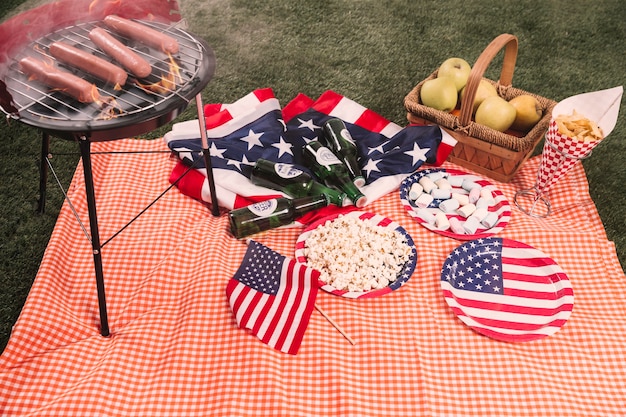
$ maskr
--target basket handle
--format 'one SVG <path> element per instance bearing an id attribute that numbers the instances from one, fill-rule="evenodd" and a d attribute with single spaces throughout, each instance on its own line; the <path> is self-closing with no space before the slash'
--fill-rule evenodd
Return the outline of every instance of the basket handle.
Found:
<path id="1" fill-rule="evenodd" d="M 465 99 L 461 104 L 459 119 L 460 126 L 467 126 L 471 121 L 473 102 L 479 84 L 487 67 L 502 48 L 506 47 L 504 54 L 502 67 L 499 82 L 500 85 L 507 86 L 511 86 L 518 50 L 518 41 L 516 36 L 509 34 L 501 34 L 492 41 L 485 49 L 478 58 L 472 68 L 465 88 L 466 90 L 464 94 Z"/>

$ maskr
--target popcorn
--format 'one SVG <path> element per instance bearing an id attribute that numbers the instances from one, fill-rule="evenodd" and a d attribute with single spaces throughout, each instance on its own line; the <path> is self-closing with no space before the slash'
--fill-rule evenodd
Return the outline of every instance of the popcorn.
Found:
<path id="1" fill-rule="evenodd" d="M 319 271 L 321 280 L 339 290 L 345 290 L 353 292 L 360 292 L 383 288 L 394 282 L 406 263 L 411 257 L 412 249 L 408 244 L 404 235 L 396 230 L 377 225 L 373 221 L 360 219 L 343 215 L 339 215 L 335 220 L 326 222 L 312 231 L 305 241 L 304 255 L 307 259 L 307 265 Z"/>

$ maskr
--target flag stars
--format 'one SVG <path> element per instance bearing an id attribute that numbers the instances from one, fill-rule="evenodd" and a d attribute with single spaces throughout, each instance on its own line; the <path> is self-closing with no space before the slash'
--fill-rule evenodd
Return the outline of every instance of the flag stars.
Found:
<path id="1" fill-rule="evenodd" d="M 279 142 L 280 143 L 276 143 L 272 144 L 272 146 L 278 149 L 278 158 L 280 158 L 286 153 L 292 156 L 294 156 L 293 152 L 292 151 L 293 145 L 285 141 L 281 135 Z"/>
<path id="2" fill-rule="evenodd" d="M 311 131 L 315 131 L 315 129 L 320 129 L 320 126 L 318 126 L 314 124 L 312 119 L 306 120 L 306 121 L 300 118 L 298 118 L 298 120 L 300 123 L 300 125 L 298 127 L 299 129 L 306 128 L 310 129 Z"/>
<path id="3" fill-rule="evenodd" d="M 263 134 L 262 132 L 260 133 L 255 133 L 251 128 L 246 136 L 239 139 L 248 144 L 248 150 L 250 150 L 255 146 L 263 147 L 263 145 L 260 140 L 260 138 Z"/>
<path id="4" fill-rule="evenodd" d="M 362 169 L 362 170 L 366 172 L 366 176 L 369 177 L 373 171 L 380 172 L 380 168 L 379 170 L 378 165 L 380 162 L 380 160 L 376 161 L 372 159 L 369 159 L 367 163 Z"/>

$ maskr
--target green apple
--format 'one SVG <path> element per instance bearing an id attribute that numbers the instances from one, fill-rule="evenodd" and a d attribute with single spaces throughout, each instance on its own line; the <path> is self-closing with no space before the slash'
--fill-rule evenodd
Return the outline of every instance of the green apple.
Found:
<path id="1" fill-rule="evenodd" d="M 477 109 L 475 117 L 475 121 L 480 124 L 491 128 L 498 131 L 503 132 L 510 128 L 516 117 L 516 111 L 514 106 L 504 99 L 498 96 L 492 96 L 486 98 Z"/>
<path id="2" fill-rule="evenodd" d="M 458 93 L 466 84 L 471 71 L 471 67 L 468 62 L 461 58 L 453 57 L 454 58 L 449 58 L 442 63 L 439 68 L 437 73 L 437 77 L 449 77 L 453 79 Z"/>
<path id="3" fill-rule="evenodd" d="M 476 111 L 485 98 L 492 96 L 497 96 L 498 94 L 495 87 L 487 81 L 483 79 L 481 79 L 477 88 L 473 103 L 472 114 L 475 114 Z M 463 102 L 466 89 L 465 86 L 461 91 L 460 98 L 462 104 Z"/>
<path id="4" fill-rule="evenodd" d="M 533 126 L 537 124 L 543 115 L 543 110 L 538 100 L 533 96 L 526 94 L 522 94 L 510 100 L 509 103 L 515 107 L 516 111 L 516 117 L 511 127 L 512 129 L 524 132 L 529 131 Z"/>
<path id="5" fill-rule="evenodd" d="M 422 103 L 427 106 L 441 111 L 450 112 L 456 107 L 458 97 L 458 93 L 453 79 L 448 77 L 439 77 L 424 81 L 420 90 L 420 99 Z"/>

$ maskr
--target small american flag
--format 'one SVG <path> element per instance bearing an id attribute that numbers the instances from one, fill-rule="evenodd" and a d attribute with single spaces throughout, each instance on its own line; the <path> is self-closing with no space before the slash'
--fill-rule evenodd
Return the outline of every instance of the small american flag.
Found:
<path id="1" fill-rule="evenodd" d="M 250 241 L 247 251 L 239 268 L 227 285 L 226 292 L 230 305 L 239 327 L 249 329 L 262 341 L 272 347 L 283 352 L 295 355 L 298 351 L 312 313 L 318 289 L 319 271 L 315 270 L 286 257 L 255 241 Z"/>
<path id="2" fill-rule="evenodd" d="M 553 334 L 563 326 L 571 314 L 573 307 L 573 289 L 567 276 L 556 263 L 542 252 L 526 244 L 505 238 L 484 238 L 462 244 L 453 251 L 442 266 L 441 284 L 446 301 L 457 316 L 466 324 L 478 332 L 496 339 L 508 341 L 525 341 L 534 340 Z"/>

